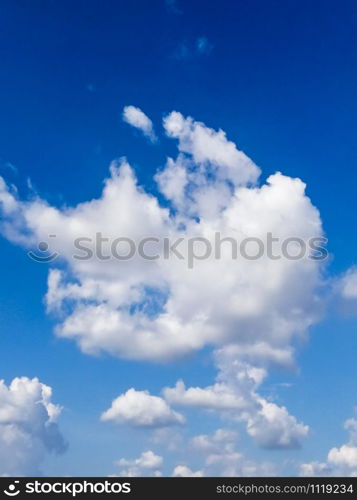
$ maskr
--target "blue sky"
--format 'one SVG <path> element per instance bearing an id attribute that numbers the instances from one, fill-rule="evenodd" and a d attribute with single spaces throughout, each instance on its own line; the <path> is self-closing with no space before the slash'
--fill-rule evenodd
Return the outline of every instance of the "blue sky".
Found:
<path id="1" fill-rule="evenodd" d="M 164 441 L 154 443 L 152 435 L 158 430 L 100 421 L 100 415 L 111 406 L 111 401 L 131 388 L 159 396 L 164 387 L 173 387 L 178 379 L 184 379 L 187 388 L 212 386 L 217 370 L 212 360 L 211 344 L 164 363 L 150 360 L 124 359 L 107 352 L 92 356 L 84 353 L 72 339 L 59 338 L 54 332 L 64 318 L 46 312 L 45 297 L 49 269 L 68 264 L 41 265 L 28 259 L 26 246 L 5 234 L 0 240 L 1 271 L 0 292 L 0 376 L 8 386 L 15 377 L 35 377 L 53 389 L 52 401 L 63 407 L 57 425 L 68 444 L 68 450 L 58 455 L 44 453 L 37 467 L 46 475 L 105 475 L 120 472 L 114 462 L 122 458 L 133 460 L 149 449 L 163 458 L 162 474 L 169 475 L 179 463 L 206 474 L 205 456 L 188 452 L 190 439 L 201 434 L 212 436 L 221 427 L 240 433 L 236 448 L 262 472 L 261 464 L 285 465 L 277 474 L 298 474 L 299 464 L 319 461 L 329 467 L 347 467 L 340 447 L 349 439 L 342 423 L 353 416 L 356 402 L 356 318 L 333 307 L 340 299 L 332 291 L 355 264 L 357 238 L 355 230 L 356 149 L 355 145 L 357 8 L 354 1 L 270 1 L 177 2 L 65 1 L 2 1 L 0 8 L 0 43 L 2 76 L 0 80 L 0 174 L 8 186 L 17 185 L 16 200 L 32 199 L 34 193 L 58 210 L 100 197 L 110 161 L 125 156 L 135 172 L 139 184 L 163 206 L 171 206 L 153 178 L 156 172 L 165 168 L 166 156 L 177 156 L 177 145 L 162 129 L 162 118 L 175 110 L 216 130 L 220 129 L 262 170 L 260 184 L 277 171 L 307 183 L 306 193 L 320 213 L 330 255 L 328 266 L 321 270 L 326 284 L 318 292 L 325 310 L 307 331 L 295 352 L 296 366 L 289 369 L 271 365 L 259 390 L 261 395 L 273 401 L 311 429 L 300 447 L 263 448 L 248 436 L 242 421 L 230 420 L 226 415 L 178 405 L 174 410 L 184 414 L 187 422 L 185 426 L 167 426 L 166 431 L 182 435 L 178 450 L 166 450 Z M 122 120 L 123 107 L 130 105 L 140 108 L 152 121 L 159 140 L 154 144 Z M 329 450 L 338 447 L 341 462 L 326 459 Z M 356 302 L 349 297 L 349 309 L 355 309 Z M 31 225 L 20 231 L 34 231 Z"/>

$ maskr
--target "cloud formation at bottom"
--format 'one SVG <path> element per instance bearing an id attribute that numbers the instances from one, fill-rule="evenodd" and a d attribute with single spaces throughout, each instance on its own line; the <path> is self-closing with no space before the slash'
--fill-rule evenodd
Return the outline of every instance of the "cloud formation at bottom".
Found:
<path id="1" fill-rule="evenodd" d="M 13 379 L 8 387 L 2 379 L 0 383 L 0 474 L 4 476 L 26 476 L 41 475 L 40 466 L 47 453 L 61 453 L 65 451 L 67 446 L 65 441 L 59 430 L 56 421 L 61 411 L 61 407 L 52 403 L 52 389 L 35 378 L 22 377 Z"/>

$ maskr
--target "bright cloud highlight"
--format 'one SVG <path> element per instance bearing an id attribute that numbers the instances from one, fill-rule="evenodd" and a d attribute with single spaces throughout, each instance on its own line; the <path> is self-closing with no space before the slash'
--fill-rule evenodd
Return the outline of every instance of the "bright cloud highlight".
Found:
<path id="1" fill-rule="evenodd" d="M 147 391 L 137 391 L 133 388 L 118 397 L 112 402 L 112 406 L 102 414 L 101 419 L 104 421 L 110 421 L 119 424 L 125 424 L 132 425 L 136 427 L 163 427 L 178 424 L 183 424 L 185 421 L 184 417 L 171 409 L 165 400 L 159 397 L 150 395 Z"/>
<path id="2" fill-rule="evenodd" d="M 133 106 L 125 106 L 123 112 L 123 120 L 130 125 L 138 129 L 148 138 L 154 143 L 157 139 L 154 130 L 152 121 L 149 118 L 140 108 Z"/>

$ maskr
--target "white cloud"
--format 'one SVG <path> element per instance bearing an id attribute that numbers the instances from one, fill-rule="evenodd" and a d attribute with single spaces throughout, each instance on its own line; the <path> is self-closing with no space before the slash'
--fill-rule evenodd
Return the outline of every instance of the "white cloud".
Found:
<path id="1" fill-rule="evenodd" d="M 194 436 L 187 441 L 183 441 L 181 435 L 177 447 L 173 448 L 170 445 L 171 437 L 167 433 L 165 443 L 162 439 L 154 441 L 159 444 L 164 445 L 168 450 L 177 452 L 182 457 L 172 472 L 172 476 L 177 477 L 198 477 L 221 476 L 267 476 L 276 475 L 276 469 L 273 464 L 265 461 L 259 464 L 249 459 L 241 452 L 237 449 L 238 437 L 238 433 L 234 430 L 226 428 L 220 428 L 209 434 L 203 434 Z M 167 432 L 172 433 L 172 429 L 167 429 Z"/>
<path id="2" fill-rule="evenodd" d="M 257 393 L 257 389 L 264 379 L 266 374 L 264 369 L 260 369 L 239 361 L 239 356 L 236 348 L 221 349 L 216 354 L 216 362 L 219 369 L 217 381 L 214 385 L 203 388 L 186 388 L 183 382 L 179 381 L 174 388 L 164 388 L 163 393 L 165 398 L 172 404 L 188 406 L 217 411 L 230 418 L 245 422 L 248 434 L 253 438 L 258 445 L 264 448 L 295 448 L 300 446 L 302 441 L 306 438 L 309 430 L 308 426 L 298 422 L 294 416 L 290 415 L 285 407 L 280 407 L 274 403 L 266 400 Z"/>
<path id="3" fill-rule="evenodd" d="M 51 241 L 51 249 L 59 253 L 72 269 L 70 273 L 51 270 L 47 300 L 49 309 L 59 310 L 64 302 L 69 313 L 62 325 L 57 328 L 57 335 L 76 340 L 84 352 L 91 353 L 106 351 L 121 357 L 140 359 L 170 359 L 199 349 L 205 345 L 237 342 L 248 358 L 291 359 L 291 339 L 302 336 L 307 328 L 318 319 L 318 299 L 314 289 L 320 284 L 319 264 L 310 260 L 290 261 L 285 260 L 273 261 L 266 258 L 254 262 L 243 259 L 231 262 L 229 245 L 223 246 L 221 260 L 200 261 L 194 269 L 187 269 L 187 262 L 160 259 L 154 262 L 136 258 L 120 263 L 114 260 L 99 261 L 96 257 L 86 261 L 73 259 L 73 241 L 82 235 L 94 239 L 99 232 L 113 240 L 123 234 L 135 241 L 146 235 L 178 237 L 182 234 L 166 210 L 159 207 L 157 200 L 138 188 L 131 168 L 124 161 L 119 168 L 113 167 L 101 198 L 70 209 L 59 210 L 38 199 L 32 202 L 21 202 L 12 197 L 10 203 L 17 209 L 5 222 L 7 237 L 28 246 L 47 239 L 49 234 L 56 234 L 57 238 Z M 303 193 L 303 183 L 278 175 L 270 178 L 270 184 L 258 189 L 239 188 L 227 202 L 229 206 L 216 221 L 208 221 L 203 218 L 201 224 L 186 218 L 186 231 L 183 236 L 211 236 L 219 228 L 223 237 L 230 234 L 263 237 L 266 230 L 284 237 L 295 233 L 304 238 L 320 234 L 320 223 L 317 213 Z M 159 300 L 155 315 L 146 314 L 146 304 L 152 305 L 154 291 Z M 237 270 L 232 274 L 232 265 Z"/>
<path id="4" fill-rule="evenodd" d="M 183 436 L 181 430 L 176 427 L 167 427 L 163 427 L 155 428 L 150 435 L 149 440 L 152 444 L 163 446 L 170 451 L 177 451 L 182 448 L 183 440 Z"/>
<path id="5" fill-rule="evenodd" d="M 300 467 L 300 471 L 299 475 L 303 477 L 328 476 L 330 472 L 330 470 L 327 464 L 318 462 L 314 462 L 301 464 Z"/>
<path id="6" fill-rule="evenodd" d="M 175 403 L 217 410 L 245 422 L 249 434 L 261 445 L 267 447 L 290 447 L 299 445 L 307 432 L 307 426 L 301 424 L 283 408 L 261 397 L 256 391 L 271 364 L 292 367 L 295 346 L 306 337 L 307 329 L 321 318 L 321 263 L 310 259 L 291 260 L 287 259 L 274 260 L 265 256 L 252 262 L 240 256 L 233 262 L 230 242 L 222 242 L 220 259 L 196 260 L 193 270 L 187 267 L 187 249 L 183 248 L 184 260 L 163 258 L 163 248 L 158 246 L 159 260 L 148 261 L 136 256 L 123 262 L 107 257 L 109 243 L 103 244 L 103 258 L 95 257 L 88 260 L 73 259 L 73 241 L 81 236 L 95 240 L 100 233 L 111 241 L 124 236 L 138 243 L 143 237 L 171 238 L 206 238 L 211 240 L 218 231 L 221 239 L 254 237 L 266 241 L 268 232 L 281 240 L 293 236 L 306 240 L 323 235 L 319 213 L 305 194 L 305 183 L 277 173 L 258 186 L 260 170 L 221 130 L 217 131 L 178 112 L 172 112 L 163 120 L 167 137 L 177 140 L 178 158 L 167 160 L 166 167 L 155 175 L 159 188 L 170 202 L 170 208 L 162 208 L 157 198 L 138 186 L 133 169 L 124 159 L 111 165 L 110 173 L 100 197 L 71 207 L 55 208 L 39 197 L 21 202 L 13 189 L 0 181 L 0 208 L 3 216 L 2 231 L 11 240 L 28 248 L 48 239 L 49 233 L 57 236 L 51 240 L 51 250 L 60 253 L 64 265 L 50 271 L 46 299 L 48 311 L 58 315 L 57 336 L 75 340 L 83 352 L 90 354 L 108 353 L 121 358 L 152 361 L 166 361 L 184 356 L 207 346 L 217 349 L 229 361 L 217 361 L 219 373 L 215 383 L 203 388 L 186 387 L 181 383 L 164 394 Z M 144 418 L 138 414 L 132 421 L 142 422 Z M 229 363 L 236 371 L 228 374 Z"/>
<path id="7" fill-rule="evenodd" d="M 284 407 L 280 407 L 274 403 L 269 402 L 259 397 L 259 402 L 261 406 L 260 410 L 247 419 L 247 432 L 261 447 L 270 449 L 279 448 L 296 448 L 300 447 L 303 440 L 307 437 L 309 430 L 308 426 L 298 422 L 296 418 L 289 414 L 288 410 Z"/>
<path id="8" fill-rule="evenodd" d="M 158 173 L 155 178 L 159 185 L 160 190 L 165 196 L 169 200 L 177 207 L 184 208 L 186 201 L 186 194 L 185 189 L 189 182 L 188 173 L 185 162 L 186 161 L 183 157 L 179 156 L 176 162 L 172 158 L 168 158 L 165 169 Z"/>
<path id="9" fill-rule="evenodd" d="M 122 235 L 136 242 L 147 236 L 178 238 L 206 237 L 211 240 L 219 230 L 221 239 L 234 236 L 239 240 L 248 237 L 258 237 L 264 241 L 268 232 L 281 239 L 295 235 L 305 240 L 322 235 L 321 222 L 318 213 L 304 193 L 305 185 L 299 180 L 276 174 L 260 187 L 250 187 L 258 178 L 259 170 L 250 159 L 228 140 L 222 131 L 216 132 L 203 124 L 174 112 L 164 119 L 168 136 L 178 139 L 179 154 L 157 178 L 163 192 L 177 204 L 177 213 L 173 215 L 159 205 L 158 200 L 138 186 L 133 170 L 125 160 L 111 166 L 111 174 L 100 197 L 73 207 L 57 209 L 38 197 L 29 201 L 19 201 L 3 182 L 0 192 L 0 204 L 3 209 L 3 232 L 10 239 L 25 246 L 36 247 L 39 241 L 47 241 L 49 234 L 57 234 L 50 242 L 51 250 L 58 252 L 68 268 L 50 270 L 47 298 L 48 309 L 56 313 L 62 310 L 63 321 L 56 329 L 57 336 L 74 339 L 83 351 L 90 354 L 105 352 L 124 358 L 166 361 L 190 353 L 207 345 L 219 346 L 232 343 L 240 346 L 240 354 L 252 364 L 269 362 L 290 363 L 293 355 L 293 343 L 304 336 L 309 326 L 317 321 L 320 315 L 318 293 L 321 283 L 319 263 L 308 259 L 294 260 L 271 260 L 265 256 L 254 262 L 240 257 L 232 262 L 230 243 L 221 243 L 221 258 L 197 261 L 194 269 L 187 269 L 187 260 L 165 260 L 159 247 L 160 260 L 148 261 L 136 256 L 124 262 L 95 258 L 80 260 L 72 258 L 74 253 L 86 254 L 74 249 L 73 242 L 78 237 L 95 238 L 99 233 L 113 241 Z M 104 253 L 108 253 L 108 244 L 104 244 Z M 187 248 L 182 251 L 187 258 Z"/>
<path id="10" fill-rule="evenodd" d="M 334 447 L 328 452 L 326 462 L 313 462 L 301 464 L 300 469 L 300 476 L 307 476 L 357 476 L 357 420 L 353 418 L 346 420 L 344 427 L 349 433 L 349 439 L 347 443 L 339 447 Z"/>
<path id="11" fill-rule="evenodd" d="M 341 295 L 347 300 L 352 299 L 357 299 L 357 268 L 350 268 L 340 280 L 341 291 Z"/>
<path id="12" fill-rule="evenodd" d="M 31 380 L 26 377 L 14 378 L 8 387 L 2 379 L 0 383 L 0 475 L 17 476 L 32 476 L 41 474 L 40 465 L 48 452 L 62 453 L 66 447 L 64 440 L 57 426 L 56 421 L 61 411 L 60 407 L 51 402 L 52 390 L 49 386 L 43 384 L 36 378 Z"/>
<path id="13" fill-rule="evenodd" d="M 164 118 L 164 127 L 168 136 L 179 140 L 178 148 L 181 153 L 190 154 L 195 164 L 202 168 L 194 170 L 193 182 L 207 184 L 206 174 L 215 175 L 218 181 L 230 181 L 236 186 L 256 182 L 261 171 L 242 151 L 238 150 L 235 144 L 227 139 L 225 132 L 221 130 L 217 131 L 204 125 L 203 123 L 195 121 L 190 117 L 185 118 L 181 113 L 174 111 Z"/>
<path id="14" fill-rule="evenodd" d="M 182 380 L 179 380 L 173 388 L 165 388 L 163 392 L 166 399 L 171 403 L 190 407 L 194 407 L 217 410 L 231 409 L 245 409 L 247 405 L 247 400 L 239 395 L 225 384 L 219 383 L 204 388 L 196 387 L 187 388 Z"/>
<path id="15" fill-rule="evenodd" d="M 344 273 L 331 280 L 331 288 L 329 296 L 330 306 L 333 310 L 337 310 L 337 312 L 343 316 L 355 316 L 357 311 L 357 266 L 352 266 Z"/>
<path id="16" fill-rule="evenodd" d="M 123 110 L 123 120 L 130 125 L 140 130 L 147 137 L 154 143 L 157 139 L 154 130 L 152 121 L 149 118 L 140 108 L 133 106 L 126 106 Z"/>
<path id="17" fill-rule="evenodd" d="M 139 458 L 133 460 L 122 458 L 117 461 L 116 465 L 120 467 L 126 467 L 120 471 L 119 475 L 123 477 L 130 477 L 153 476 L 157 477 L 161 476 L 161 468 L 163 464 L 163 457 L 156 455 L 152 450 L 149 450 L 142 452 Z"/>
<path id="18" fill-rule="evenodd" d="M 205 466 L 202 471 L 205 476 L 226 476 L 230 477 L 239 476 L 267 476 L 274 475 L 275 471 L 272 465 L 264 462 L 259 464 L 247 459 L 242 453 L 237 450 L 237 444 L 238 436 L 236 432 L 228 429 L 219 429 L 210 435 L 198 435 L 191 439 L 191 447 L 200 453 L 204 456 Z"/>
<path id="19" fill-rule="evenodd" d="M 191 440 L 191 446 L 196 450 L 202 452 L 206 454 L 228 453 L 233 451 L 235 445 L 238 438 L 238 434 L 234 431 L 227 429 L 218 429 L 211 435 L 204 434 L 195 436 Z"/>
<path id="20" fill-rule="evenodd" d="M 148 391 L 136 391 L 133 387 L 125 393 L 114 399 L 110 408 L 103 413 L 101 417 L 101 421 L 110 421 L 117 424 L 126 424 L 138 427 L 163 427 L 178 424 L 182 424 L 186 421 L 182 415 L 172 410 L 164 399 L 157 396 L 150 395 Z"/>
<path id="21" fill-rule="evenodd" d="M 339 448 L 333 448 L 329 451 L 328 456 L 328 462 L 338 467 L 356 468 L 357 471 L 357 447 L 349 445 L 343 445 Z"/>
<path id="22" fill-rule="evenodd" d="M 14 197 L 9 188 L 2 177 L 0 177 L 0 201 L 2 205 L 2 209 L 5 215 L 11 214 L 12 211 L 16 211 L 17 207 L 16 201 Z"/>
<path id="23" fill-rule="evenodd" d="M 185 465 L 177 465 L 174 469 L 172 473 L 173 478 L 174 477 L 204 477 L 204 474 L 202 470 L 193 471 L 188 467 Z"/>

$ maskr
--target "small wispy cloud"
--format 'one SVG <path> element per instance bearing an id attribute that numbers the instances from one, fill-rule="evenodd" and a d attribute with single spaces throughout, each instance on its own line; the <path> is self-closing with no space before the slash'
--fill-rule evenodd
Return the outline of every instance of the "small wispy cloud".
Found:
<path id="1" fill-rule="evenodd" d="M 196 43 L 196 49 L 199 54 L 208 54 L 212 51 L 213 47 L 213 45 L 208 41 L 207 37 L 203 37 L 205 36 L 197 38 Z"/>
<path id="2" fill-rule="evenodd" d="M 156 142 L 157 140 L 156 134 L 155 134 L 152 121 L 150 119 L 140 108 L 131 105 L 124 107 L 122 116 L 124 121 L 130 125 L 140 130 L 145 136 L 149 138 L 151 142 Z"/>
<path id="3" fill-rule="evenodd" d="M 194 57 L 206 56 L 210 54 L 213 48 L 213 44 L 209 41 L 207 37 L 203 36 L 196 38 L 192 41 L 185 40 L 178 45 L 174 53 L 174 57 L 179 60 L 186 60 L 196 58 Z"/>
<path id="4" fill-rule="evenodd" d="M 165 0 L 166 7 L 168 11 L 176 15 L 180 15 L 183 13 L 181 9 L 177 6 L 177 4 L 176 0 Z"/>
<path id="5" fill-rule="evenodd" d="M 10 171 L 16 174 L 18 173 L 18 168 L 12 163 L 8 161 L 2 161 L 0 158 L 0 168 L 4 170 Z"/>

